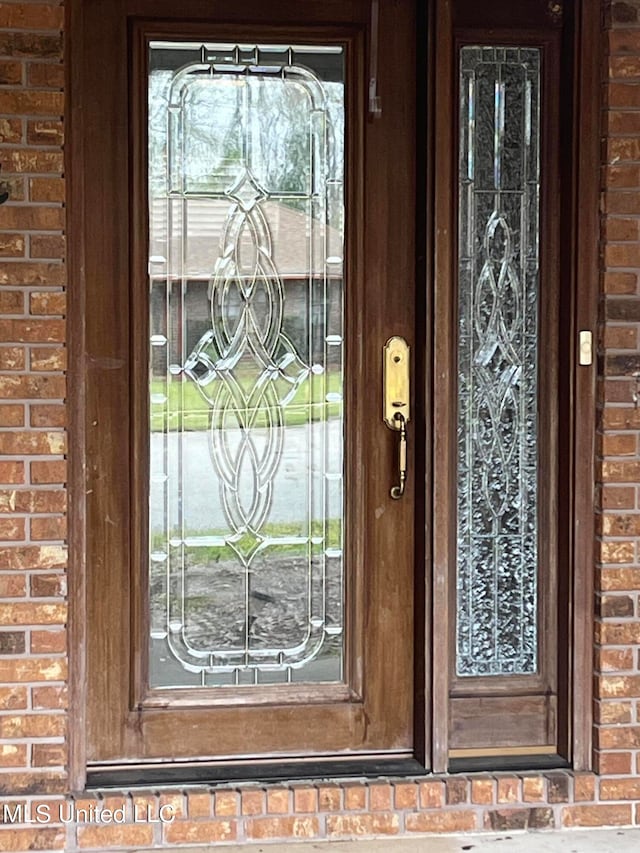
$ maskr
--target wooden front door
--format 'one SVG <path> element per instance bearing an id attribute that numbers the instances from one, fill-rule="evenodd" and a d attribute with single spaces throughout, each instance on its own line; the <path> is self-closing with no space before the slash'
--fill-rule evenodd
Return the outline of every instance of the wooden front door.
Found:
<path id="1" fill-rule="evenodd" d="M 415 27 L 412 3 L 381 3 L 376 47 L 382 115 L 370 95 L 372 23 L 370 2 L 242 2 L 212 9 L 210 2 L 82 2 L 83 47 L 77 47 L 76 81 L 82 101 L 83 209 L 86 272 L 87 432 L 88 756 L 89 771 L 158 760 L 190 765 L 251 760 L 355 757 L 400 760 L 414 754 L 414 474 L 397 500 L 400 431 L 383 422 L 383 346 L 395 335 L 414 345 L 415 249 Z"/>
<path id="2" fill-rule="evenodd" d="M 589 335 L 593 330 L 596 271 L 597 76 L 586 60 L 599 34 L 595 3 L 510 2 L 375 0 L 250 0 L 218 7 L 206 0 L 80 0 L 72 5 L 71 260 L 78 282 L 74 332 L 76 432 L 87 463 L 75 473 L 76 604 L 86 608 L 86 638 L 76 626 L 79 682 L 86 652 L 87 735 L 77 748 L 97 785 L 130 779 L 209 778 L 302 771 L 398 772 L 532 762 L 589 766 L 589 650 L 594 371 Z"/>

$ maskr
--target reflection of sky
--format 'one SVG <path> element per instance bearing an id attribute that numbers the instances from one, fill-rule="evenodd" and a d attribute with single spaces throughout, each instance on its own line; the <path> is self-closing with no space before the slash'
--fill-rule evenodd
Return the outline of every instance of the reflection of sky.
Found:
<path id="1" fill-rule="evenodd" d="M 225 180 L 242 156 L 241 115 L 244 83 L 250 86 L 252 100 L 256 105 L 249 124 L 253 163 L 261 163 L 271 188 L 293 191 L 304 191 L 299 178 L 310 170 L 309 145 L 309 98 L 298 83 L 277 78 L 255 76 L 241 79 L 232 77 L 217 77 L 214 85 L 208 77 L 193 87 L 190 91 L 188 141 L 184 169 L 188 183 L 211 184 L 216 175 Z M 168 92 L 175 72 L 164 70 L 153 70 L 149 80 L 149 118 L 150 184 L 153 195 L 162 195 L 166 192 L 167 120 Z M 344 137 L 343 83 L 325 82 L 323 86 L 327 100 L 329 177 L 342 180 Z M 214 184 L 211 189 L 227 189 Z"/>

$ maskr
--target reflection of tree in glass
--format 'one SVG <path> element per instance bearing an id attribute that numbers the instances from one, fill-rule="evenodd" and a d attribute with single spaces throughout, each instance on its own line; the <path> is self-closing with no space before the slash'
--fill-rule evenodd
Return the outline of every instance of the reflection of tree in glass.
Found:
<path id="1" fill-rule="evenodd" d="M 245 157 L 255 176 L 274 198 L 301 211 L 305 204 L 301 199 L 281 197 L 294 193 L 307 194 L 311 189 L 313 161 L 310 103 L 308 93 L 298 82 L 263 76 L 239 79 L 229 76 L 216 79 L 216 85 L 211 85 L 211 78 L 204 77 L 190 89 L 187 96 L 189 121 L 184 134 L 183 177 L 190 189 L 203 193 L 221 193 L 228 189 L 244 168 Z M 151 72 L 149 84 L 149 157 L 150 193 L 154 196 L 165 196 L 167 189 L 167 153 L 168 101 L 173 71 L 158 70 Z M 344 88 L 342 83 L 328 82 L 323 84 L 327 107 L 326 135 L 327 177 L 341 181 L 343 162 Z M 247 122 L 248 140 L 242 138 L 244 85 L 249 85 L 251 107 Z M 317 132 L 323 133 L 322 121 L 316 116 Z M 330 222 L 338 228 L 340 222 Z"/>

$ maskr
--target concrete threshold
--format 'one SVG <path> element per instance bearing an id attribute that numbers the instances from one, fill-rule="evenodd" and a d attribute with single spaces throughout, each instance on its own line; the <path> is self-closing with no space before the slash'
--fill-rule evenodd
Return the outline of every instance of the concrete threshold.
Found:
<path id="1" fill-rule="evenodd" d="M 615 829 L 593 830 L 587 829 L 529 833 L 512 832 L 493 835 L 433 836 L 422 836 L 407 838 L 360 839 L 353 841 L 309 841 L 293 840 L 286 842 L 253 843 L 249 845 L 234 845 L 215 843 L 208 846 L 179 847 L 180 853 L 209 853 L 214 848 L 226 853 L 309 853 L 412 853 L 640 853 L 640 829 Z M 158 853 L 158 849 L 150 850 L 138 848 L 127 853 Z"/>

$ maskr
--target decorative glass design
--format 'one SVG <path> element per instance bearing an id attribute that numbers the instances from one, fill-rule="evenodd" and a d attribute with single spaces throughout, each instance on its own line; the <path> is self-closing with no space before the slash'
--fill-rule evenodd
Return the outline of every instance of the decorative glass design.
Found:
<path id="1" fill-rule="evenodd" d="M 540 122 L 540 50 L 536 48 L 470 46 L 461 48 L 460 87 L 458 362 L 457 583 L 457 672 L 461 677 L 535 673 L 537 669 L 538 478 L 538 375 Z"/>
<path id="2" fill-rule="evenodd" d="M 266 46 L 153 42 L 150 49 L 149 102 L 150 311 L 150 682 L 153 687 L 196 687 L 342 681 L 343 656 L 343 259 L 344 59 L 342 47 Z"/>

